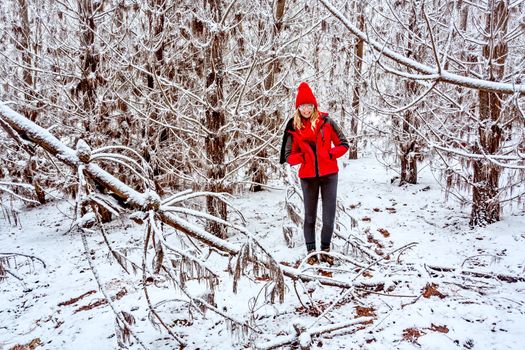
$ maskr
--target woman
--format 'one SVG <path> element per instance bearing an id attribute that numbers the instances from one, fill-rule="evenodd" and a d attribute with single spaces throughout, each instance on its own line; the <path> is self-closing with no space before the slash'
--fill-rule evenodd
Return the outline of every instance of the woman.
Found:
<path id="1" fill-rule="evenodd" d="M 312 265 L 318 262 L 317 254 L 311 254 L 316 251 L 315 230 L 319 192 L 322 199 L 322 218 L 323 224 L 321 234 L 321 251 L 329 252 L 334 225 L 336 206 L 338 171 L 337 159 L 348 151 L 348 142 L 338 125 L 325 113 L 318 111 L 317 101 L 311 89 L 307 83 L 303 82 L 299 85 L 295 105 L 296 111 L 288 123 L 283 138 L 283 142 L 281 150 L 281 163 L 288 162 L 291 166 L 300 164 L 299 173 L 304 201 L 304 234 L 308 257 L 307 262 Z M 333 265 L 333 257 L 328 254 L 321 254 L 321 261 Z"/>

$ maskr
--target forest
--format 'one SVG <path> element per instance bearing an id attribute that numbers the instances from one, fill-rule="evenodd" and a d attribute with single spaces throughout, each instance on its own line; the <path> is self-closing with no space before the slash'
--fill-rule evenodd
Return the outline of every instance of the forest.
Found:
<path id="1" fill-rule="evenodd" d="M 525 321 L 525 257 L 522 250 L 525 232 L 525 0 L 193 0 L 3 0 L 0 9 L 0 293 L 0 349 L 126 348 L 161 349 L 253 348 L 482 349 L 518 349 L 525 338 L 525 333 L 518 325 Z M 320 108 L 338 123 L 349 141 L 349 152 L 339 159 L 340 181 L 332 255 L 337 264 L 310 266 L 305 262 L 302 191 L 296 168 L 278 161 L 285 125 L 293 114 L 298 84 L 307 81 L 316 94 Z"/>

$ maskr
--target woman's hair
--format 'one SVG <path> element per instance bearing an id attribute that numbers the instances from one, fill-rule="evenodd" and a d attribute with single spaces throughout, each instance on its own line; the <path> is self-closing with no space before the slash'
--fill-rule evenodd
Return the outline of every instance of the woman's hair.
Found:
<path id="1" fill-rule="evenodd" d="M 300 130 L 303 126 L 301 114 L 298 108 L 295 111 L 293 119 L 293 125 L 295 130 Z M 315 127 L 319 117 L 319 113 L 317 109 L 317 108 L 314 107 L 314 109 L 310 118 L 312 131 L 313 130 L 315 130 Z"/>

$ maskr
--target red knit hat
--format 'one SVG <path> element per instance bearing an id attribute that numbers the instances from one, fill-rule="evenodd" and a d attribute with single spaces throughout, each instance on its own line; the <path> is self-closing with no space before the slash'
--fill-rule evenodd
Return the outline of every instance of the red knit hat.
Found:
<path id="1" fill-rule="evenodd" d="M 296 98 L 295 104 L 296 110 L 300 105 L 305 104 L 313 104 L 316 109 L 317 109 L 318 105 L 317 106 L 317 101 L 309 85 L 305 82 L 301 82 L 299 86 L 298 87 L 298 92 Z"/>

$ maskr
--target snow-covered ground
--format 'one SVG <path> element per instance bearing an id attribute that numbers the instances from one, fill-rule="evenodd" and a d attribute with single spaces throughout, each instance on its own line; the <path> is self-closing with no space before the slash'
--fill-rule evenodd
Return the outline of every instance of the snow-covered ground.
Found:
<path id="1" fill-rule="evenodd" d="M 312 338 L 312 348 L 335 349 L 522 349 L 525 342 L 525 251 L 525 215 L 505 215 L 502 221 L 484 228 L 471 229 L 468 225 L 468 208 L 462 209 L 452 201 L 446 202 L 440 188 L 427 168 L 420 171 L 420 184 L 400 187 L 389 182 L 395 174 L 387 171 L 371 156 L 340 166 L 339 196 L 347 215 L 341 215 L 341 233 L 354 235 L 363 240 L 369 248 L 389 257 L 372 266 L 366 275 L 371 283 L 384 283 L 383 288 L 343 290 L 314 283 L 294 283 L 287 277 L 285 303 L 265 304 L 264 287 L 267 281 L 241 277 L 236 295 L 232 291 L 233 279 L 227 271 L 228 259 L 212 252 L 206 261 L 221 278 L 213 300 L 220 311 L 242 321 L 252 318 L 252 325 L 260 332 L 244 338 L 241 332 L 232 332 L 222 317 L 211 311 L 201 314 L 188 306 L 179 290 L 161 279 L 147 286 L 153 304 L 166 299 L 158 308 L 170 328 L 187 343 L 187 349 L 215 349 L 248 348 L 294 334 L 293 324 L 302 324 L 308 328 L 354 320 L 358 315 L 373 316 L 373 323 L 344 329 Z M 19 257 L 8 267 L 24 281 L 10 276 L 0 283 L 0 350 L 9 349 L 16 344 L 40 343 L 38 349 L 118 349 L 114 312 L 107 303 L 97 306 L 90 304 L 104 299 L 86 259 L 80 234 L 70 228 L 73 216 L 70 202 L 60 201 L 35 208 L 23 210 L 20 214 L 21 223 L 16 227 L 0 216 L 0 253 L 21 253 L 42 259 L 45 264 Z M 127 312 L 134 317 L 133 331 L 149 349 L 173 349 L 179 346 L 167 333 L 157 330 L 149 319 L 147 302 L 141 283 L 141 272 L 126 274 L 112 259 L 100 233 L 88 234 L 89 257 L 94 262 L 104 288 L 118 310 Z M 243 195 L 232 201 L 243 213 L 249 227 L 278 261 L 295 265 L 305 254 L 301 233 L 294 236 L 296 246 L 288 249 L 283 233 L 285 190 L 272 189 Z M 123 218 L 106 225 L 110 241 L 118 249 L 126 248 L 129 257 L 140 265 L 145 227 Z M 340 280 L 351 281 L 357 273 L 354 264 L 339 262 L 332 270 L 325 263 L 306 271 L 315 274 L 324 272 Z M 206 284 L 189 281 L 188 288 L 194 296 L 207 297 Z M 340 297 L 343 292 L 345 296 L 330 312 L 318 319 L 316 315 Z M 178 233 L 166 230 L 173 245 L 182 240 Z M 522 281 L 514 282 L 497 279 L 496 275 L 520 277 Z M 343 252 L 342 239 L 334 239 L 335 251 Z M 350 216 L 359 222 L 352 230 L 347 222 Z M 456 269 L 446 272 L 435 272 L 436 266 Z M 388 254 L 412 242 L 418 244 Z M 244 238 L 235 236 L 230 241 L 240 243 Z M 469 275 L 467 271 L 476 271 L 486 275 Z M 134 340 L 130 348 L 140 348 Z"/>

